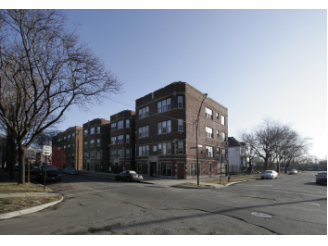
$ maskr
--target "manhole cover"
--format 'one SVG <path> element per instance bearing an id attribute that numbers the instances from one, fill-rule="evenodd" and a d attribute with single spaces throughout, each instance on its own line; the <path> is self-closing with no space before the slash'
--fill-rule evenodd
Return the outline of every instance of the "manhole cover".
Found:
<path id="1" fill-rule="evenodd" d="M 264 213 L 258 212 L 252 212 L 251 214 L 257 217 L 266 218 L 271 218 L 272 216 L 272 215 Z"/>

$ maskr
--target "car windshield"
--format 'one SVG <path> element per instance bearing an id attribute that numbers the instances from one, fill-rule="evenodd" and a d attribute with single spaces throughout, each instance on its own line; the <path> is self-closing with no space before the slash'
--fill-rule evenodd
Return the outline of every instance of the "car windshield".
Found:
<path id="1" fill-rule="evenodd" d="M 274 171 L 264 171 L 266 172 L 262 172 L 265 173 L 272 173 Z"/>
<path id="2" fill-rule="evenodd" d="M 137 173 L 134 171 L 129 171 L 129 173 Z"/>
<path id="3" fill-rule="evenodd" d="M 316 176 L 323 177 L 327 177 L 327 173 L 320 173 Z"/>
<path id="4" fill-rule="evenodd" d="M 52 166 L 47 166 L 46 169 L 46 171 L 57 171 L 57 168 Z M 44 166 L 42 166 L 42 170 L 44 170 Z"/>

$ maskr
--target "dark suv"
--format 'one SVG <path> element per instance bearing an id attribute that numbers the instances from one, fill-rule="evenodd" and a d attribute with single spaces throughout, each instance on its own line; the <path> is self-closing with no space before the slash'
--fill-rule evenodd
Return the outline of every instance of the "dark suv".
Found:
<path id="1" fill-rule="evenodd" d="M 60 171 L 55 167 L 53 166 L 47 165 L 45 169 L 45 166 L 40 166 L 36 169 L 35 173 L 37 181 L 42 183 L 44 180 L 45 174 L 46 176 L 46 181 L 61 181 L 62 179 Z"/>

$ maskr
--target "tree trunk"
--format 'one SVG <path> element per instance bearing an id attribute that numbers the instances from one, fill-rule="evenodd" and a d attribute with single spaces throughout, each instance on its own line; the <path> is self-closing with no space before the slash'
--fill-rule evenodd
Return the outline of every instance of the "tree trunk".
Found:
<path id="1" fill-rule="evenodd" d="M 252 167 L 251 160 L 249 160 L 248 164 L 249 162 L 249 171 L 248 169 L 250 175 L 252 171 Z"/>
<path id="2" fill-rule="evenodd" d="M 19 165 L 19 169 L 18 184 L 25 184 L 25 165 L 24 160 L 25 162 L 26 147 L 20 145 L 18 149 Z"/>

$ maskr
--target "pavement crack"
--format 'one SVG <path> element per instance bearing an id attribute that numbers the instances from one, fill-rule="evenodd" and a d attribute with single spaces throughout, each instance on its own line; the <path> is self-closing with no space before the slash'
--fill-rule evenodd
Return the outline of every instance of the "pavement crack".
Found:
<path id="1" fill-rule="evenodd" d="M 261 197 L 256 197 L 248 196 L 244 196 L 240 195 L 240 197 L 244 197 L 258 199 L 270 200 L 275 202 L 277 200 L 275 199 Z"/>

